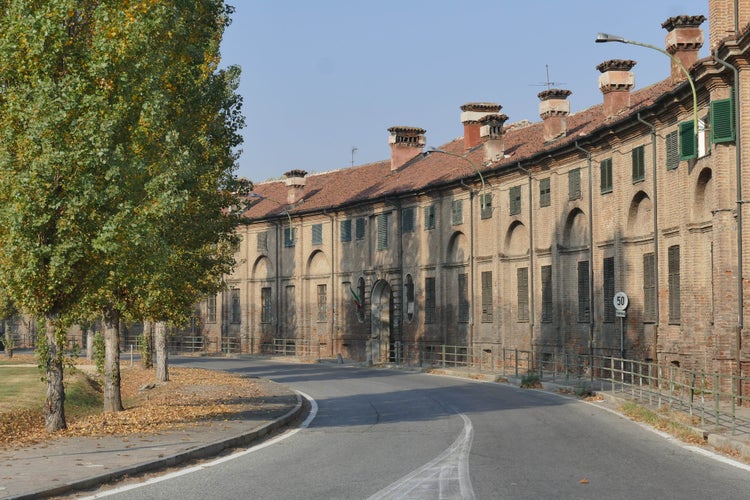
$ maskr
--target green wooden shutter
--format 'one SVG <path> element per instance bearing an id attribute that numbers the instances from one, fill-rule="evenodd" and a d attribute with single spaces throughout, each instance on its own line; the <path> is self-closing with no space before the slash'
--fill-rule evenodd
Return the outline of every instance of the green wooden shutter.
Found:
<path id="1" fill-rule="evenodd" d="M 723 99 L 710 102 L 710 109 L 712 121 L 711 126 L 711 141 L 715 143 L 735 141 L 734 119 L 734 107 L 732 99 Z"/>
<path id="2" fill-rule="evenodd" d="M 680 122 L 679 126 L 680 156 L 680 160 L 687 160 L 697 158 L 697 139 L 693 121 Z"/>

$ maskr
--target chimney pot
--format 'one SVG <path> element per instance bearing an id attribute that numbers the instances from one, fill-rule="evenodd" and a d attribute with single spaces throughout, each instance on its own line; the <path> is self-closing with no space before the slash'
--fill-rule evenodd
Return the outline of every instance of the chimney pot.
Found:
<path id="1" fill-rule="evenodd" d="M 706 19 L 704 15 L 692 16 L 682 15 L 668 18 L 662 25 L 668 32 L 665 39 L 666 51 L 680 61 L 687 70 L 694 65 L 698 58 L 700 48 L 703 46 L 704 40 L 703 32 L 699 27 Z M 671 77 L 673 82 L 685 81 L 686 77 L 682 70 L 676 62 L 672 59 L 671 64 Z"/>
<path id="2" fill-rule="evenodd" d="M 302 199 L 306 182 L 307 171 L 299 169 L 295 169 L 289 171 L 284 174 L 286 178 L 284 183 L 287 187 L 287 203 L 291 205 Z"/>
<path id="3" fill-rule="evenodd" d="M 504 124 L 508 117 L 504 114 L 491 113 L 484 116 L 479 120 L 480 126 L 480 135 L 484 148 L 484 162 L 496 162 L 504 159 Z"/>
<path id="4" fill-rule="evenodd" d="M 603 110 L 606 117 L 610 117 L 615 116 L 630 106 L 630 91 L 635 87 L 635 77 L 631 70 L 637 63 L 633 60 L 627 60 L 613 59 L 601 63 L 595 67 L 601 72 L 598 80 L 599 86 L 604 98 L 603 106 Z"/>
<path id="5" fill-rule="evenodd" d="M 567 132 L 567 117 L 570 112 L 570 104 L 567 98 L 572 92 L 568 90 L 558 89 L 549 89 L 539 93 L 538 96 L 541 101 L 539 109 L 540 116 L 543 120 L 545 142 L 553 140 L 557 138 L 565 136 Z"/>
<path id="6" fill-rule="evenodd" d="M 421 154 L 426 143 L 425 136 L 426 130 L 418 127 L 400 126 L 389 127 L 389 142 L 391 149 L 391 171 L 396 170 L 415 157 Z"/>
<path id="7" fill-rule="evenodd" d="M 464 146 L 466 151 L 482 144 L 480 125 L 479 121 L 484 116 L 490 114 L 495 114 L 500 111 L 501 106 L 495 103 L 487 102 L 474 102 L 461 105 L 461 121 L 464 126 Z"/>

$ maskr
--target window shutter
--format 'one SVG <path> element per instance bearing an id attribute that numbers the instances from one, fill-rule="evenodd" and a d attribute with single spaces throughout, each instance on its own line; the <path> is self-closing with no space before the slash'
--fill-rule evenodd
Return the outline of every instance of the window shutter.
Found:
<path id="1" fill-rule="evenodd" d="M 358 217 L 355 222 L 355 234 L 357 240 L 363 240 L 365 237 L 365 217 Z"/>
<path id="2" fill-rule="evenodd" d="M 424 207 L 424 229 L 431 229 L 435 228 L 435 213 L 434 206 L 431 205 Z"/>
<path id="3" fill-rule="evenodd" d="M 321 245 L 323 241 L 323 231 L 322 224 L 314 224 L 312 227 L 312 245 Z"/>
<path id="4" fill-rule="evenodd" d="M 734 121 L 734 107 L 732 99 L 723 99 L 711 102 L 710 110 L 712 122 L 711 125 L 711 140 L 715 143 L 735 141 Z"/>
<path id="5" fill-rule="evenodd" d="M 581 198 L 581 182 L 580 169 L 576 168 L 568 172 L 569 188 L 569 200 L 573 200 Z"/>
<path id="6" fill-rule="evenodd" d="M 462 204 L 462 200 L 454 200 L 452 203 L 452 224 L 454 225 L 463 224 Z"/>
<path id="7" fill-rule="evenodd" d="M 684 122 L 679 123 L 680 160 L 687 160 L 697 158 L 697 139 L 693 121 L 688 121 Z"/>
<path id="8" fill-rule="evenodd" d="M 347 219 L 340 222 L 340 238 L 342 242 L 347 242 L 351 241 L 351 220 Z"/>
<path id="9" fill-rule="evenodd" d="M 521 186 L 515 186 L 510 188 L 509 194 L 510 202 L 510 215 L 515 215 L 521 212 Z"/>
<path id="10" fill-rule="evenodd" d="M 388 231 L 389 219 L 389 213 L 384 213 L 377 216 L 378 226 L 377 228 L 378 232 L 377 248 L 380 250 L 385 249 L 389 246 L 389 235 Z"/>
<path id="11" fill-rule="evenodd" d="M 408 207 L 403 210 L 402 215 L 402 233 L 412 232 L 414 229 L 415 209 L 412 207 Z"/>
<path id="12" fill-rule="evenodd" d="M 540 207 L 546 207 L 551 205 L 551 192 L 550 179 L 548 176 L 547 178 L 541 179 L 539 184 L 540 188 L 540 198 L 539 203 Z"/>
<path id="13" fill-rule="evenodd" d="M 678 168 L 680 159 L 680 154 L 678 140 L 678 134 L 676 130 L 666 135 L 666 166 L 667 170 L 672 170 Z"/>

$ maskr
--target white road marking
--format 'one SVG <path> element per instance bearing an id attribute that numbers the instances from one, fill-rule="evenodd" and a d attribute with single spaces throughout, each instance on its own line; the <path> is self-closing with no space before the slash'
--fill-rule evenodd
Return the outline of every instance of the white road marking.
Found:
<path id="1" fill-rule="evenodd" d="M 301 430 L 307 428 L 316 416 L 318 411 L 318 406 L 316 401 L 308 395 L 300 391 L 295 391 L 310 402 L 311 408 L 310 413 L 303 423 L 297 428 L 286 432 L 274 438 L 252 447 L 215 460 L 207 463 L 188 468 L 144 481 L 143 483 L 128 485 L 98 493 L 92 496 L 86 497 L 83 500 L 95 499 L 113 495 L 145 486 L 176 478 L 185 475 L 207 469 L 212 467 L 241 457 L 273 445 L 288 438 L 293 436 Z"/>
<path id="2" fill-rule="evenodd" d="M 433 460 L 370 497 L 368 500 L 403 499 L 454 499 L 471 500 L 475 499 L 469 472 L 469 456 L 473 439 L 473 426 L 471 421 L 466 415 L 459 413 L 464 422 L 463 431 L 450 447 Z"/>

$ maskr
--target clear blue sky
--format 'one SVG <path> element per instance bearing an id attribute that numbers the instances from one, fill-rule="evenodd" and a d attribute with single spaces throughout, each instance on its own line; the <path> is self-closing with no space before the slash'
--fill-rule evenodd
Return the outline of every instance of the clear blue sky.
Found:
<path id="1" fill-rule="evenodd" d="M 708 0 L 567 0 L 476 0 L 472 2 L 440 0 L 227 0 L 236 10 L 222 44 L 222 64 L 242 66 L 241 88 L 247 125 L 237 174 L 258 182 L 279 177 L 291 168 L 317 173 L 351 166 L 353 146 L 358 148 L 353 158 L 357 165 L 390 158 L 387 128 L 398 124 L 426 128 L 427 147 L 436 147 L 464 134 L 459 110 L 463 103 L 487 101 L 500 104 L 510 123 L 524 119 L 539 121 L 537 94 L 546 88 L 546 65 L 555 88 L 569 89 L 572 113 L 602 102 L 595 66 L 606 59 L 635 59 L 636 88 L 641 88 L 669 76 L 669 59 L 656 51 L 621 43 L 595 44 L 596 33 L 607 32 L 664 48 L 665 31 L 660 24 L 674 15 L 708 15 Z M 700 57 L 708 56 L 708 20 L 702 25 L 706 39 Z"/>

